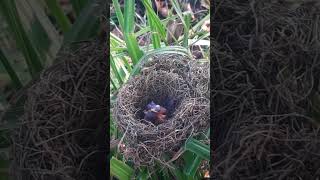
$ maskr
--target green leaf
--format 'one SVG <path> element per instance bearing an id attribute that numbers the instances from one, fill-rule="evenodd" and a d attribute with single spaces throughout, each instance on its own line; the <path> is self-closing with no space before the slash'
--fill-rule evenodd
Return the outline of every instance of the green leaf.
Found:
<path id="1" fill-rule="evenodd" d="M 121 10 L 120 5 L 118 1 L 119 0 L 111 0 L 113 1 L 113 5 L 114 5 L 117 18 L 119 22 L 120 28 L 123 32 L 124 30 L 124 19 L 123 14 Z"/>
<path id="2" fill-rule="evenodd" d="M 183 42 L 183 46 L 187 48 L 188 47 L 189 31 L 191 23 L 191 15 L 192 14 L 188 13 L 184 16 L 184 20 L 186 25 L 184 28 L 184 35 Z"/>
<path id="3" fill-rule="evenodd" d="M 143 167 L 139 173 L 138 178 L 138 180 L 148 180 L 149 176 L 148 172 L 146 167 Z"/>
<path id="4" fill-rule="evenodd" d="M 176 165 L 170 164 L 173 168 L 174 166 L 174 169 L 170 168 L 169 169 L 170 171 L 177 180 L 182 180 L 186 179 L 186 177 L 183 172 L 176 167 Z"/>
<path id="5" fill-rule="evenodd" d="M 196 154 L 202 158 L 209 160 L 210 158 L 210 149 L 208 145 L 204 144 L 197 140 L 193 138 L 189 138 L 185 144 L 185 149 L 190 151 Z"/>
<path id="6" fill-rule="evenodd" d="M 89 0 L 71 0 L 72 5 L 75 12 L 77 16 L 78 15 L 79 15 L 81 11 L 85 6 L 88 1 Z"/>
<path id="7" fill-rule="evenodd" d="M 110 63 L 113 73 L 115 73 L 116 76 L 121 86 L 122 83 L 123 85 L 123 79 L 121 77 L 119 70 L 116 66 L 116 65 L 112 56 L 110 54 Z"/>
<path id="8" fill-rule="evenodd" d="M 118 88 L 112 78 L 110 78 L 112 84 L 115 90 L 119 89 Z"/>
<path id="9" fill-rule="evenodd" d="M 31 42 L 34 46 L 40 55 L 40 59 L 44 66 L 50 66 L 53 62 L 56 57 L 56 55 L 59 50 L 61 46 L 62 40 L 61 36 L 55 26 L 50 20 L 47 14 L 45 6 L 46 6 L 45 1 L 33 0 L 27 0 L 29 1 L 21 0 L 15 0 L 16 2 L 18 13 L 21 18 L 21 22 Z"/>
<path id="10" fill-rule="evenodd" d="M 140 50 L 138 43 L 134 34 L 132 33 L 125 33 L 124 35 L 126 44 L 127 46 L 128 52 L 130 56 L 132 59 L 134 65 L 138 63 L 140 59 L 143 55 L 143 51 Z"/>
<path id="11" fill-rule="evenodd" d="M 189 165 L 187 165 L 187 167 L 186 172 L 185 172 L 187 176 L 193 177 L 195 176 L 198 169 L 201 163 L 202 159 L 200 156 L 196 156 L 192 163 Z"/>
<path id="12" fill-rule="evenodd" d="M 162 23 L 160 19 L 154 11 L 152 7 L 151 2 L 150 0 L 143 0 L 142 2 L 145 7 L 147 12 L 147 16 L 151 31 L 152 31 L 152 38 L 154 43 L 153 44 L 155 49 L 160 47 L 160 39 L 162 39 L 164 41 L 166 41 L 166 32 L 165 28 Z"/>
<path id="13" fill-rule="evenodd" d="M 64 38 L 63 44 L 65 45 L 74 42 L 83 40 L 87 40 L 91 38 L 96 37 L 99 30 L 99 17 L 103 11 L 106 6 L 106 1 L 93 0 L 89 1 L 87 5 L 81 12 L 72 26 L 72 27 L 69 31 L 65 33 Z"/>
<path id="14" fill-rule="evenodd" d="M 120 161 L 114 157 L 112 157 L 110 161 L 110 171 L 111 175 L 112 175 L 116 177 L 121 180 L 130 180 L 130 179 L 133 174 L 134 170 L 123 162 L 121 161 Z"/>
<path id="15" fill-rule="evenodd" d="M 148 21 L 152 31 L 151 33 L 152 42 L 154 49 L 160 48 L 161 47 L 160 42 L 160 37 L 157 31 L 156 32 L 155 22 L 151 20 L 153 19 L 149 18 L 148 17 Z"/>
<path id="16" fill-rule="evenodd" d="M 182 11 L 179 4 L 177 0 L 170 0 L 172 5 L 177 13 L 177 14 L 180 18 L 182 22 L 184 27 L 186 28 L 187 26 L 184 20 Z"/>
<path id="17" fill-rule="evenodd" d="M 71 24 L 69 20 L 65 14 L 64 13 L 62 9 L 59 5 L 57 0 L 45 0 L 46 4 L 47 4 L 48 8 L 52 14 L 55 18 L 59 26 L 63 32 L 66 32 L 70 30 Z"/>
<path id="18" fill-rule="evenodd" d="M 123 28 L 124 33 L 133 33 L 134 31 L 135 14 L 135 0 L 124 0 L 124 30 Z"/>
<path id="19" fill-rule="evenodd" d="M 120 26 L 120 27 L 123 32 L 125 42 L 127 50 L 129 55 L 132 60 L 133 64 L 137 64 L 138 63 L 140 58 L 143 56 L 143 52 L 140 48 L 138 42 L 134 33 L 135 13 L 134 11 L 135 9 L 135 1 L 129 0 L 125 0 L 125 2 L 124 17 L 122 14 L 118 0 L 113 0 L 113 3 L 115 7 L 116 13 Z M 117 40 L 118 38 L 111 36 L 112 42 L 113 44 L 117 42 L 117 41 L 120 42 L 121 41 Z M 113 48 L 111 51 L 115 50 Z"/>
<path id="20" fill-rule="evenodd" d="M 131 72 L 129 79 L 141 72 L 140 71 L 145 62 L 148 61 L 150 56 L 154 55 L 155 54 L 163 54 L 174 53 L 189 57 L 190 58 L 192 58 L 191 54 L 189 52 L 186 48 L 179 46 L 171 46 L 169 47 L 164 47 L 150 51 L 147 53 L 142 57 L 141 58 L 138 64 L 136 64 Z"/>
<path id="21" fill-rule="evenodd" d="M 23 27 L 16 9 L 15 2 L 11 0 L 3 0 L 1 1 L 0 2 L 0 7 L 7 22 L 13 34 L 17 44 L 20 49 L 21 49 L 27 63 L 30 74 L 34 77 L 41 71 L 43 67 L 41 63 L 40 57 L 35 47 L 34 47 L 26 33 L 25 29 Z"/>
<path id="22" fill-rule="evenodd" d="M 20 89 L 23 86 L 21 82 L 13 68 L 6 57 L 5 56 L 1 49 L 0 50 L 0 61 L 1 61 L 3 65 L 10 77 L 12 81 L 12 82 L 16 89 Z"/>

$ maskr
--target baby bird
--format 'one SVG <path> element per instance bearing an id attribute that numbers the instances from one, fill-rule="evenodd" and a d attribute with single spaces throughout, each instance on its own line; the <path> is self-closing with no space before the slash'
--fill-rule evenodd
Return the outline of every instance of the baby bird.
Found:
<path id="1" fill-rule="evenodd" d="M 165 122 L 167 114 L 167 109 L 161 106 L 156 104 L 152 101 L 152 102 L 148 104 L 144 113 L 145 114 L 144 119 L 153 123 L 157 125 L 162 123 Z"/>

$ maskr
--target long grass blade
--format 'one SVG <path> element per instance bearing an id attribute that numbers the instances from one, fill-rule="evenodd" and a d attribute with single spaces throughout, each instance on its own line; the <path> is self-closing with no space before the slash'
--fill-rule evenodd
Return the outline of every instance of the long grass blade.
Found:
<path id="1" fill-rule="evenodd" d="M 4 54 L 0 48 L 0 60 L 2 63 L 7 72 L 11 79 L 13 84 L 16 89 L 20 89 L 23 86 L 21 82 L 13 68 Z"/>
<path id="2" fill-rule="evenodd" d="M 136 75 L 140 72 L 141 68 L 143 65 L 149 58 L 151 56 L 155 54 L 168 54 L 173 53 L 178 54 L 192 58 L 192 56 L 188 51 L 187 49 L 180 46 L 171 46 L 169 47 L 163 47 L 158 49 L 152 50 L 145 54 L 140 60 L 138 64 L 136 64 L 130 74 L 129 79 Z"/>
<path id="3" fill-rule="evenodd" d="M 196 156 L 193 162 L 187 167 L 186 172 L 185 172 L 187 176 L 189 176 L 194 177 L 201 163 L 202 159 L 200 156 Z"/>
<path id="4" fill-rule="evenodd" d="M 185 145 L 185 149 L 190 151 L 196 154 L 202 158 L 209 160 L 210 158 L 210 150 L 208 145 L 204 144 L 197 140 L 193 138 L 189 138 L 191 139 L 188 139 Z"/>
<path id="5" fill-rule="evenodd" d="M 111 175 L 115 176 L 116 177 L 121 180 L 130 180 L 131 177 L 133 173 L 134 172 L 132 168 L 127 165 L 123 162 L 119 160 L 114 157 L 112 157 L 110 161 L 110 171 Z"/>
<path id="6" fill-rule="evenodd" d="M 183 13 L 177 0 L 170 0 L 172 4 L 173 7 L 177 13 L 177 14 L 181 20 L 184 27 L 186 28 L 187 26 L 184 20 L 184 18 Z"/>
<path id="7" fill-rule="evenodd" d="M 145 168 L 142 168 L 138 176 L 138 180 L 148 180 L 149 179 L 149 175 L 147 169 L 148 168 L 143 167 Z"/>
<path id="8" fill-rule="evenodd" d="M 134 31 L 135 15 L 135 0 L 125 0 L 124 3 L 124 30 L 123 28 L 124 33 L 133 33 Z"/>
<path id="9" fill-rule="evenodd" d="M 174 169 L 170 168 L 169 169 L 169 170 L 174 177 L 179 180 L 183 180 L 187 178 L 186 177 L 184 173 L 178 168 L 177 167 L 177 166 L 173 164 L 169 164 L 173 167 L 174 167 Z"/>
<path id="10" fill-rule="evenodd" d="M 129 73 L 131 73 L 132 69 L 132 68 L 128 61 L 125 57 L 120 58 L 122 59 L 125 65 L 125 66 Z"/>
<path id="11" fill-rule="evenodd" d="M 26 33 L 25 29 L 23 27 L 18 14 L 15 4 L 15 2 L 11 0 L 4 0 L 0 1 L 0 7 L 3 13 L 4 17 L 5 17 L 10 28 L 13 33 L 14 37 L 19 48 L 21 49 L 27 63 L 30 74 L 34 77 L 41 71 L 43 67 L 41 63 L 40 57 L 36 50 L 36 48 L 34 47 Z"/>
<path id="12" fill-rule="evenodd" d="M 141 51 L 141 49 L 139 47 L 138 43 L 134 34 L 132 33 L 125 33 L 124 35 L 128 51 L 129 54 L 132 59 L 134 65 L 138 63 L 140 59 L 143 55 L 143 51 Z"/>
<path id="13" fill-rule="evenodd" d="M 152 35 L 151 33 L 152 42 L 154 49 L 160 48 L 161 47 L 160 42 L 160 37 L 156 30 L 155 23 L 150 17 L 150 15 L 148 16 L 148 20 L 151 30 Z"/>
<path id="14" fill-rule="evenodd" d="M 64 38 L 63 44 L 69 44 L 69 43 L 83 40 L 87 40 L 94 37 L 98 34 L 99 28 L 99 17 L 102 13 L 103 11 L 106 7 L 106 1 L 94 0 L 90 1 L 89 0 L 86 6 L 81 12 L 74 23 L 69 31 L 65 33 Z"/>
<path id="15" fill-rule="evenodd" d="M 81 11 L 85 6 L 88 1 L 89 0 L 71 0 L 72 5 L 75 12 L 77 16 L 78 15 L 79 15 Z"/>
<path id="16" fill-rule="evenodd" d="M 143 52 L 140 48 L 138 42 L 134 33 L 135 17 L 135 1 L 133 0 L 125 0 L 124 16 L 122 14 L 118 0 L 113 0 L 113 4 L 115 5 L 116 13 L 120 26 L 121 30 L 122 30 L 127 50 L 129 55 L 132 60 L 133 64 L 137 64 L 138 63 L 140 58 L 143 56 Z"/>
<path id="17" fill-rule="evenodd" d="M 143 0 L 142 2 L 145 7 L 146 8 L 148 21 L 153 35 L 156 41 L 157 39 L 159 42 L 161 38 L 164 41 L 166 41 L 166 31 L 164 26 L 160 19 L 154 11 L 152 7 L 151 1 L 149 0 Z M 160 45 L 160 44 L 161 43 L 157 44 Z"/>
<path id="18" fill-rule="evenodd" d="M 122 79 L 118 68 L 117 67 L 115 62 L 112 56 L 110 54 L 110 63 L 112 70 L 113 71 L 115 75 L 118 80 L 118 82 L 121 84 L 119 85 L 123 84 L 123 79 Z"/>
<path id="19" fill-rule="evenodd" d="M 188 13 L 184 16 L 184 20 L 186 25 L 184 29 L 183 45 L 184 47 L 188 48 L 189 31 L 190 30 L 191 20 L 191 15 L 192 14 Z"/>
<path id="20" fill-rule="evenodd" d="M 121 10 L 120 5 L 118 1 L 119 0 L 112 0 L 115 10 L 117 18 L 119 22 L 120 28 L 123 32 L 124 30 L 124 19 L 123 14 Z"/>
<path id="21" fill-rule="evenodd" d="M 21 22 L 27 33 L 30 40 L 32 44 L 36 47 L 39 54 L 42 62 L 44 66 L 49 66 L 53 63 L 57 53 L 61 46 L 62 38 L 58 31 L 52 23 L 47 15 L 45 11 L 45 2 L 42 0 L 40 4 L 38 0 L 15 0 L 18 12 L 21 18 Z"/>
<path id="22" fill-rule="evenodd" d="M 112 81 L 114 80 L 110 78 L 110 80 L 115 90 L 119 89 L 116 87 L 118 86 L 116 86 L 114 81 Z"/>
<path id="23" fill-rule="evenodd" d="M 134 64 L 138 63 L 140 58 L 143 56 L 143 53 L 140 49 L 136 38 L 134 34 L 134 30 L 135 14 L 135 1 L 133 0 L 125 0 L 124 5 L 125 3 L 124 12 L 124 25 L 123 29 L 124 33 L 124 37 L 128 50 L 129 54 L 132 59 L 133 63 Z"/>
<path id="24" fill-rule="evenodd" d="M 70 30 L 71 24 L 69 20 L 65 14 L 64 13 L 57 0 L 45 0 L 46 4 L 47 4 L 48 8 L 52 14 L 55 18 L 59 26 L 63 32 L 66 32 Z"/>

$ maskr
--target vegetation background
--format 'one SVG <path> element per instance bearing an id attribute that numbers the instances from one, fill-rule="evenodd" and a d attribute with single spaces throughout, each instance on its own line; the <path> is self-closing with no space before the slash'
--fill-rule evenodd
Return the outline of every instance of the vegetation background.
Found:
<path id="1" fill-rule="evenodd" d="M 111 75 L 110 90 L 111 104 L 116 99 L 117 91 L 139 68 L 140 61 L 145 59 L 144 56 L 151 53 L 177 52 L 190 53 L 198 62 L 209 62 L 209 50 L 210 42 L 209 38 L 210 32 L 209 25 L 210 13 L 209 11 L 210 1 L 180 1 L 176 0 L 164 1 L 155 0 L 127 1 L 113 0 L 110 9 L 111 14 L 110 19 L 111 30 L 110 35 L 110 55 Z M 110 166 L 111 175 L 118 179 L 130 179 L 130 177 L 137 177 L 137 179 L 201 179 L 208 175 L 209 146 L 198 139 L 191 138 L 187 141 L 183 150 L 183 154 L 179 157 L 179 161 L 175 161 L 169 165 L 175 168 L 162 167 L 159 163 L 156 168 L 146 167 L 141 167 L 137 168 L 130 162 L 126 162 L 119 151 L 124 144 L 120 144 L 122 135 L 117 129 L 112 119 L 110 120 L 111 154 L 109 155 L 110 161 Z M 209 130 L 207 135 L 209 137 Z"/>
<path id="2" fill-rule="evenodd" d="M 39 73 L 45 68 L 50 66 L 56 61 L 56 57 L 59 50 L 70 43 L 92 39 L 99 35 L 101 21 L 107 21 L 103 17 L 107 10 L 105 6 L 98 6 L 98 4 L 107 3 L 103 0 L 0 0 L 0 26 L 1 30 L 0 37 L 0 179 L 3 180 L 9 179 L 9 170 L 10 160 L 9 153 L 11 145 L 11 141 L 9 137 L 10 130 L 17 126 L 19 118 L 23 112 L 23 105 L 26 98 L 24 94 L 29 86 L 39 78 Z"/>
<path id="3" fill-rule="evenodd" d="M 0 6 L 0 93 L 0 180 L 8 178 L 8 168 L 10 164 L 9 151 L 11 142 L 9 138 L 10 129 L 14 128 L 23 112 L 23 104 L 26 97 L 23 95 L 27 88 L 36 80 L 43 69 L 53 64 L 60 49 L 70 43 L 91 39 L 99 35 L 101 24 L 109 23 L 103 14 L 107 9 L 96 4 L 105 0 L 0 0 Z M 123 1 L 113 0 L 110 9 L 110 24 L 111 28 L 110 37 L 110 97 L 114 100 L 118 90 L 128 79 L 143 55 L 153 50 L 166 51 L 169 45 L 180 46 L 170 50 L 181 50 L 181 47 L 200 61 L 208 61 L 209 53 L 209 1 L 202 0 L 180 1 L 174 0 L 170 1 L 170 8 L 167 8 L 167 15 L 163 16 L 161 12 L 164 8 L 160 3 L 165 1 L 151 0 L 133 1 L 127 0 Z M 136 177 L 143 179 L 162 177 L 166 179 L 201 179 L 208 170 L 207 165 L 209 157 L 209 147 L 195 139 L 190 139 L 186 144 L 186 151 L 182 156 L 184 164 L 172 164 L 176 169 L 159 168 L 155 174 L 147 168 L 135 171 L 131 162 L 124 162 L 116 147 L 121 136 L 110 119 L 111 146 L 114 147 L 109 155 L 111 167 L 111 173 L 114 178 L 125 179 Z"/>

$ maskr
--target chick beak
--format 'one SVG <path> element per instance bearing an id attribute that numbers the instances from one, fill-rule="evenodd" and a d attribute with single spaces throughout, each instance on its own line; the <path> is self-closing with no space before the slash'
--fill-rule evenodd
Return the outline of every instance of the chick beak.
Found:
<path id="1" fill-rule="evenodd" d="M 153 108 L 149 111 L 157 113 L 158 112 L 154 109 L 156 108 Z"/>

